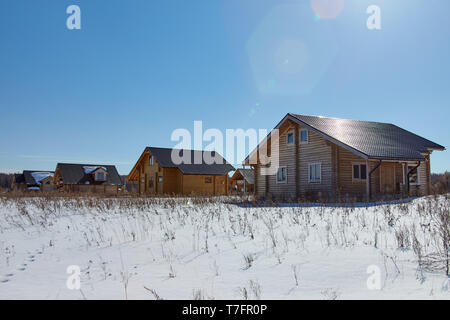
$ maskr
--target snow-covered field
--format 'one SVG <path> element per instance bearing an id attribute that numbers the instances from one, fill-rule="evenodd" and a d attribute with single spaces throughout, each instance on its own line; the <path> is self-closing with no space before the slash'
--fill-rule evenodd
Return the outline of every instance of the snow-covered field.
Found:
<path id="1" fill-rule="evenodd" d="M 237 203 L 235 199 L 181 199 L 121 198 L 117 199 L 85 198 L 0 198 L 0 299 L 269 299 L 450 299 L 450 282 L 445 269 L 446 253 L 444 220 L 449 214 L 450 197 L 416 199 L 406 203 L 347 206 L 269 205 L 258 207 L 250 207 Z M 77 266 L 81 269 L 80 291 L 67 288 L 76 284 Z"/>

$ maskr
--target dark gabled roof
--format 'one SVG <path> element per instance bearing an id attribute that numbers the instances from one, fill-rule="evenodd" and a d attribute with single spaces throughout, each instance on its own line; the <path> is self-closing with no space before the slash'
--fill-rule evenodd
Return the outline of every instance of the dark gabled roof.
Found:
<path id="1" fill-rule="evenodd" d="M 236 170 L 239 171 L 243 177 L 247 182 L 249 184 L 254 184 L 254 171 L 253 169 L 249 169 L 241 168 Z"/>
<path id="2" fill-rule="evenodd" d="M 42 180 L 48 177 L 49 175 L 53 176 L 54 172 L 53 171 L 37 170 L 24 170 L 23 172 L 24 182 L 28 185 L 39 185 L 41 181 Z"/>
<path id="3" fill-rule="evenodd" d="M 88 170 L 96 167 L 100 168 L 104 168 L 107 172 L 106 181 L 100 184 L 113 185 L 122 185 L 122 181 L 115 166 L 113 165 L 91 164 L 80 164 L 58 163 L 56 168 L 59 172 L 62 178 L 63 184 L 85 184 L 92 181 L 91 175 L 96 169 L 92 170 Z M 85 169 L 84 167 L 90 167 L 89 169 Z"/>
<path id="4" fill-rule="evenodd" d="M 410 160 L 424 160 L 422 153 L 428 153 L 430 149 L 439 150 L 443 150 L 446 148 L 392 124 L 376 122 L 353 120 L 294 114 L 287 114 L 295 120 L 301 123 L 332 141 L 337 142 L 348 148 L 363 154 L 369 159 Z"/>
<path id="5" fill-rule="evenodd" d="M 193 174 L 216 175 L 224 175 L 235 168 L 230 164 L 218 153 L 214 151 L 207 151 L 164 148 L 148 147 L 146 148 L 162 167 L 167 168 L 177 168 L 184 174 Z M 191 160 L 187 163 L 176 164 L 172 161 L 172 152 L 183 157 L 183 156 Z M 209 164 L 205 162 L 205 156 L 211 158 L 216 158 L 216 163 Z M 195 159 L 201 159 L 201 163 L 195 163 Z M 185 156 L 187 152 L 188 156 Z"/>

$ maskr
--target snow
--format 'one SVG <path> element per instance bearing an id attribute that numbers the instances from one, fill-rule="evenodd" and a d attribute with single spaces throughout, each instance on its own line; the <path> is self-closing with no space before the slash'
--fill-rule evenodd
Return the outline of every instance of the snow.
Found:
<path id="1" fill-rule="evenodd" d="M 444 196 L 438 199 L 422 198 L 403 203 L 366 206 L 362 204 L 337 207 L 325 205 L 268 205 L 261 207 L 248 207 L 235 203 L 233 198 L 196 199 L 178 198 L 171 199 L 137 198 L 106 199 L 100 198 L 53 199 L 43 198 L 16 199 L 0 198 L 0 299 L 154 299 L 157 295 L 164 299 L 192 299 L 194 295 L 209 299 L 242 299 L 245 294 L 251 299 L 450 299 L 449 280 L 442 269 L 429 270 L 420 266 L 411 240 L 401 248 L 399 235 L 403 229 L 410 239 L 413 233 L 422 246 L 422 254 L 434 252 L 439 244 L 429 212 L 449 207 L 450 200 Z M 66 285 L 69 275 L 66 268 L 75 265 L 81 268 L 81 290 L 70 290 Z M 368 268 L 376 266 L 380 272 L 380 289 L 371 290 L 368 286 Z"/>
<path id="2" fill-rule="evenodd" d="M 105 167 L 99 166 L 83 166 L 83 167 L 85 174 L 89 174 L 96 170 L 100 168 L 106 171 L 107 171 Z"/>
<path id="3" fill-rule="evenodd" d="M 33 178 L 36 182 L 37 184 L 41 184 L 41 181 L 46 178 L 50 176 L 54 177 L 53 176 L 53 173 L 49 172 L 32 172 L 31 174 Z"/>

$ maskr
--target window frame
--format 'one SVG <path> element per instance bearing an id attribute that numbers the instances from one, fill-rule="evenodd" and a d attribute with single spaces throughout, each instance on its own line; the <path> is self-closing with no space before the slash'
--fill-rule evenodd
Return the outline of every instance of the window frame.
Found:
<path id="1" fill-rule="evenodd" d="M 276 174 L 276 180 L 277 184 L 286 184 L 288 179 L 288 171 L 286 166 L 279 166 Z M 280 176 L 278 176 L 280 169 L 282 172 L 283 168 L 285 171 L 285 179 L 283 180 L 279 180 L 278 177 Z"/>
<path id="2" fill-rule="evenodd" d="M 154 157 L 151 155 L 150 154 L 149 161 L 149 166 L 153 166 L 154 164 Z"/>
<path id="3" fill-rule="evenodd" d="M 291 130 L 287 132 L 286 137 L 286 144 L 289 145 L 294 145 L 295 143 L 295 131 L 293 130 Z M 292 142 L 289 142 L 289 135 L 292 134 Z"/>
<path id="4" fill-rule="evenodd" d="M 213 178 L 211 177 L 205 177 L 204 179 L 204 183 L 207 184 L 212 184 L 213 182 Z"/>
<path id="5" fill-rule="evenodd" d="M 309 183 L 313 183 L 317 184 L 321 183 L 322 179 L 322 163 L 320 162 L 315 162 L 311 163 L 308 163 L 308 181 Z M 311 180 L 311 167 L 313 166 L 317 166 L 318 164 L 320 169 L 319 174 L 319 179 L 317 180 Z"/>
<path id="6" fill-rule="evenodd" d="M 97 171 L 95 174 L 95 181 L 104 181 L 108 180 L 106 178 L 106 174 L 107 176 L 106 172 L 102 171 Z M 102 177 L 100 180 L 99 176 L 101 173 Z"/>
<path id="7" fill-rule="evenodd" d="M 358 163 L 354 162 L 356 163 L 352 163 L 352 180 L 357 181 L 366 181 L 368 176 L 368 168 L 366 163 L 361 163 L 363 162 Z M 366 178 L 364 179 L 361 178 L 361 166 L 364 166 L 362 165 L 366 166 Z M 359 167 L 359 178 L 356 178 L 354 175 L 354 167 L 357 166 Z"/>
<path id="8" fill-rule="evenodd" d="M 308 129 L 300 129 L 299 132 L 299 143 L 302 144 L 307 144 L 309 141 L 309 133 Z M 306 132 L 306 140 L 304 141 L 302 141 L 302 132 Z"/>
<path id="9" fill-rule="evenodd" d="M 416 182 L 412 182 L 410 181 L 411 175 L 409 177 L 409 184 L 412 185 L 420 185 L 420 179 L 419 170 L 420 166 L 416 168 L 416 173 L 417 179 L 416 177 Z M 406 169 L 407 167 L 406 175 L 406 179 L 408 179 L 408 173 L 410 170 L 410 168 L 413 168 L 417 166 L 417 164 L 407 164 Z"/>

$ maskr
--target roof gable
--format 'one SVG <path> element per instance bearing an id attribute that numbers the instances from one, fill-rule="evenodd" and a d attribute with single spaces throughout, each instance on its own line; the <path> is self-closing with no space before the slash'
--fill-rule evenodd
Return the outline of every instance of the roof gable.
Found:
<path id="1" fill-rule="evenodd" d="M 54 175 L 54 171 L 49 171 L 29 170 L 24 170 L 23 172 L 24 182 L 28 185 L 37 185 L 41 184 L 41 181 L 49 177 Z"/>
<path id="2" fill-rule="evenodd" d="M 221 175 L 227 174 L 230 171 L 234 170 L 234 167 L 230 164 L 218 153 L 214 151 L 206 151 L 194 150 L 148 147 L 146 148 L 150 153 L 163 168 L 177 168 L 184 174 L 198 174 Z M 176 164 L 172 158 L 172 153 L 178 155 L 184 159 L 185 157 L 188 159 L 187 163 Z M 218 162 L 210 164 L 205 162 L 205 157 L 213 158 Z M 200 159 L 199 163 L 195 163 Z"/>
<path id="3" fill-rule="evenodd" d="M 220 154 L 214 151 L 204 151 L 196 150 L 178 149 L 151 147 L 146 147 L 144 151 L 135 165 L 128 175 L 127 179 L 131 181 L 136 177 L 137 171 L 140 163 L 146 159 L 145 155 L 148 153 L 153 156 L 154 160 L 163 168 L 178 168 L 183 174 L 216 175 L 224 175 L 231 171 L 235 170 L 233 166 L 227 162 Z M 190 159 L 185 163 L 178 164 L 173 161 L 172 156 L 172 152 L 180 157 Z M 205 157 L 208 158 L 214 159 L 218 162 L 210 164 L 205 162 Z M 196 160 L 202 159 L 196 163 Z"/>
<path id="4" fill-rule="evenodd" d="M 288 113 L 277 125 L 275 129 L 279 128 L 288 120 L 292 121 L 310 130 L 331 142 L 338 145 L 364 159 L 404 160 L 407 161 L 425 161 L 425 157 L 421 154 L 428 153 L 432 150 L 445 150 L 445 147 L 392 124 L 385 123 L 314 116 L 295 114 Z M 272 132 L 249 154 L 243 163 L 248 163 L 260 146 L 266 144 L 270 141 Z"/>
<path id="5" fill-rule="evenodd" d="M 254 184 L 254 170 L 252 169 L 240 168 L 236 170 L 231 179 L 232 180 L 236 180 L 242 177 L 242 179 L 245 179 L 248 184 Z"/>
<path id="6" fill-rule="evenodd" d="M 119 175 L 115 166 L 111 165 L 74 164 L 62 163 L 58 163 L 57 168 L 59 172 L 62 179 L 63 184 L 84 184 L 92 180 L 92 174 L 101 169 L 107 171 L 106 180 L 102 184 L 113 185 L 122 185 L 122 181 Z"/>

